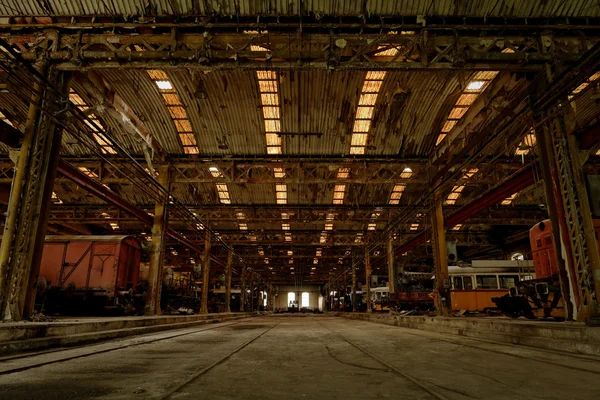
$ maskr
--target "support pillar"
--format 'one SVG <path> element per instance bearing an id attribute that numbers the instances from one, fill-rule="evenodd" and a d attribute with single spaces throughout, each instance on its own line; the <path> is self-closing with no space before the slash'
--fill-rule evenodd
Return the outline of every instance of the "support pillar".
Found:
<path id="1" fill-rule="evenodd" d="M 432 217 L 432 238 L 434 254 L 435 272 L 436 310 L 438 316 L 448 316 L 450 309 L 450 300 L 448 264 L 444 222 L 441 199 L 436 197 Z"/>
<path id="2" fill-rule="evenodd" d="M 579 304 L 579 295 L 578 290 L 574 290 L 572 296 L 567 266 L 573 266 L 572 255 L 570 242 L 565 240 L 568 236 L 564 217 L 562 197 L 560 195 L 559 185 L 559 180 L 554 159 L 554 151 L 552 141 L 545 129 L 535 129 L 536 139 L 546 200 L 553 238 L 553 246 L 555 252 L 562 297 L 565 305 L 565 318 L 568 320 L 573 320 L 574 314 L 574 305 Z"/>
<path id="3" fill-rule="evenodd" d="M 233 251 L 228 252 L 228 256 L 225 273 L 225 282 L 226 286 L 225 299 L 225 312 L 231 312 L 231 306 L 230 308 L 231 298 L 231 291 L 232 271 L 233 255 Z"/>
<path id="4" fill-rule="evenodd" d="M 356 295 L 357 283 L 356 267 L 355 262 L 356 264 L 356 258 L 357 257 L 353 256 L 352 263 L 352 310 L 353 312 L 357 312 L 357 293 Z"/>
<path id="5" fill-rule="evenodd" d="M 250 307 L 249 311 L 252 312 L 254 311 L 254 274 L 255 273 L 251 272 L 250 277 L 249 290 L 250 288 L 250 302 L 249 307 Z"/>
<path id="6" fill-rule="evenodd" d="M 244 312 L 245 311 L 246 291 L 246 272 L 244 267 L 241 267 L 240 274 L 241 283 L 240 300 L 240 312 Z"/>
<path id="7" fill-rule="evenodd" d="M 160 301 L 161 303 L 162 277 L 165 248 L 167 238 L 168 216 L 167 206 L 168 202 L 168 193 L 164 193 L 160 201 L 155 204 L 154 217 L 154 223 L 152 229 L 152 238 L 150 255 L 149 260 L 149 275 L 148 280 L 149 286 L 146 294 L 145 315 L 161 315 Z M 169 191 L 170 171 L 169 166 L 163 165 L 158 168 L 159 175 L 158 182 Z"/>
<path id="8" fill-rule="evenodd" d="M 17 321 L 28 318 L 34 308 L 36 288 L 48 221 L 48 212 L 52 194 L 63 130 L 58 129 L 49 114 L 59 118 L 64 118 L 60 111 L 64 104 L 62 101 L 68 93 L 70 74 L 56 71 L 53 67 L 46 72 L 42 66 L 42 74 L 46 76 L 48 81 L 53 82 L 58 91 L 47 90 L 36 84 L 29 109 L 22 146 L 15 168 L 2 243 L 0 249 L 0 319 Z"/>
<path id="9" fill-rule="evenodd" d="M 566 274 L 570 285 L 563 285 L 569 288 L 572 295 L 573 315 L 577 321 L 584 321 L 588 324 L 600 324 L 600 309 L 598 301 L 600 297 L 600 257 L 594 229 L 590 205 L 582 166 L 584 161 L 580 153 L 577 138 L 570 133 L 574 131 L 573 111 L 567 99 L 564 99 L 562 103 L 541 115 L 541 127 L 536 128 L 536 137 L 540 143 L 540 153 L 548 153 L 540 158 L 544 174 L 549 175 L 545 184 L 551 213 L 551 221 L 557 259 L 562 258 L 565 264 L 565 272 L 558 271 L 562 286 Z"/>
<path id="10" fill-rule="evenodd" d="M 201 308 L 200 313 L 204 314 L 208 314 L 208 296 L 209 288 L 210 266 L 210 253 L 212 244 L 211 239 L 210 233 L 207 231 L 205 231 L 205 245 L 203 259 L 202 272 L 203 282 L 202 291 Z"/>
<path id="11" fill-rule="evenodd" d="M 396 272 L 394 262 L 395 262 L 394 257 L 394 249 L 393 244 L 394 236 L 392 232 L 389 232 L 387 240 L 387 253 L 388 275 L 388 281 L 389 293 L 391 294 L 395 293 L 396 286 L 395 281 L 396 283 Z"/>
<path id="12" fill-rule="evenodd" d="M 372 269 L 370 261 L 370 254 L 368 248 L 368 243 L 365 247 L 365 255 L 364 259 L 365 269 L 365 283 L 367 300 L 367 312 L 372 312 L 372 305 L 370 289 L 371 285 L 370 279 L 371 277 L 371 273 Z"/>

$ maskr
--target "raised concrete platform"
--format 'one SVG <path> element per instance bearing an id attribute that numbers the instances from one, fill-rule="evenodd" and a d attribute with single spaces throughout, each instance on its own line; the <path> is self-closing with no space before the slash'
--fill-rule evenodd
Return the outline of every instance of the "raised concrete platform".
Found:
<path id="1" fill-rule="evenodd" d="M 187 328 L 196 325 L 221 322 L 244 318 L 258 314 L 255 313 L 220 313 L 183 316 L 160 316 L 152 317 L 140 316 L 136 317 L 74 318 L 65 318 L 50 322 L 34 322 L 0 323 L 0 355 L 44 349 L 55 347 L 65 347 L 90 343 L 100 341 L 173 329 Z"/>
<path id="2" fill-rule="evenodd" d="M 600 327 L 588 327 L 583 324 L 568 322 L 550 322 L 542 321 L 516 320 L 500 317 L 438 317 L 416 316 L 402 316 L 380 313 L 335 313 L 335 315 L 345 318 L 367 321 L 402 327 L 463 336 L 492 341 L 581 354 L 600 356 Z"/>

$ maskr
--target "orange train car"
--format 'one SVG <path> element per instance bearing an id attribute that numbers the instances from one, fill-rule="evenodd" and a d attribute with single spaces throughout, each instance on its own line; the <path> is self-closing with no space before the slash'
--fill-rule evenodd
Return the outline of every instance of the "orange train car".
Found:
<path id="1" fill-rule="evenodd" d="M 132 236 L 67 236 L 47 236 L 42 257 L 38 282 L 38 292 L 53 292 L 51 296 L 40 296 L 42 301 L 51 298 L 51 303 L 56 303 L 57 298 L 69 297 L 71 302 L 82 300 L 97 307 L 123 307 L 125 297 L 131 298 L 134 293 L 138 283 L 141 255 L 141 248 L 139 242 Z"/>
<path id="2" fill-rule="evenodd" d="M 471 265 L 466 267 L 450 266 L 449 273 L 451 284 L 450 294 L 452 310 L 457 311 L 462 310 L 484 312 L 498 308 L 492 299 L 506 294 L 511 287 L 515 287 L 521 281 L 534 279 L 533 265 L 531 261 L 525 260 L 474 260 Z"/>

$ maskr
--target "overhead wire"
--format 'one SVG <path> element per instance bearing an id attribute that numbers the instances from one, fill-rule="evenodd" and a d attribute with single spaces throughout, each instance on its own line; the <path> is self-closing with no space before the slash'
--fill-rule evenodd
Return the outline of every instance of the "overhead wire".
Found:
<path id="1" fill-rule="evenodd" d="M 5 80 L 20 88 L 15 94 L 27 104 L 34 104 L 39 107 L 40 111 L 92 153 L 111 166 L 124 178 L 156 202 L 162 202 L 167 199 L 168 211 L 194 231 L 204 232 L 205 236 L 218 242 L 220 246 L 229 251 L 240 264 L 247 266 L 246 261 L 212 230 L 194 213 L 182 203 L 166 188 L 161 185 L 154 176 L 148 173 L 144 167 L 101 125 L 95 121 L 71 102 L 67 94 L 61 92 L 48 81 L 46 77 L 33 67 L 22 60 L 21 55 L 17 52 L 4 40 L 0 38 L 0 68 L 6 72 Z M 37 82 L 44 92 L 50 91 L 58 104 L 65 107 L 57 111 L 48 106 L 43 99 L 37 102 L 33 100 L 34 86 Z M 100 134 L 120 156 L 124 157 L 129 163 L 117 162 L 113 157 L 105 157 L 93 134 Z M 261 281 L 265 281 L 260 274 L 254 274 Z M 64 118 L 64 115 L 70 115 L 74 118 Z M 199 225 L 204 229 L 198 229 Z M 55 108 L 57 104 L 51 105 Z M 252 267 L 247 268 L 252 271 Z"/>

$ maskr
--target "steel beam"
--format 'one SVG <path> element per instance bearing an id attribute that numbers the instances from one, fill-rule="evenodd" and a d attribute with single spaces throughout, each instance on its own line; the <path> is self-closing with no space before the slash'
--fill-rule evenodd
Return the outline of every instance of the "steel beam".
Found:
<path id="1" fill-rule="evenodd" d="M 244 68 L 264 69 L 268 65 L 268 69 L 312 69 L 319 68 L 332 70 L 363 69 L 437 70 L 442 69 L 477 70 L 540 70 L 543 63 L 559 59 L 569 62 L 576 59 L 597 41 L 596 37 L 545 34 L 542 39 L 525 31 L 514 34 L 495 33 L 491 35 L 485 32 L 437 31 L 428 28 L 416 30 L 411 35 L 314 33 L 310 35 L 299 35 L 292 33 L 271 32 L 267 35 L 252 35 L 217 33 L 178 33 L 173 29 L 171 34 L 107 33 L 59 33 L 54 30 L 48 30 L 34 35 L 4 34 L 4 39 L 23 55 L 24 59 L 34 61 L 42 57 L 56 64 L 58 68 L 66 70 L 79 70 L 117 68 L 187 68 L 205 70 Z M 380 46 L 398 48 L 398 54 L 391 56 L 378 56 Z M 502 52 L 508 48 L 512 52 Z"/>

